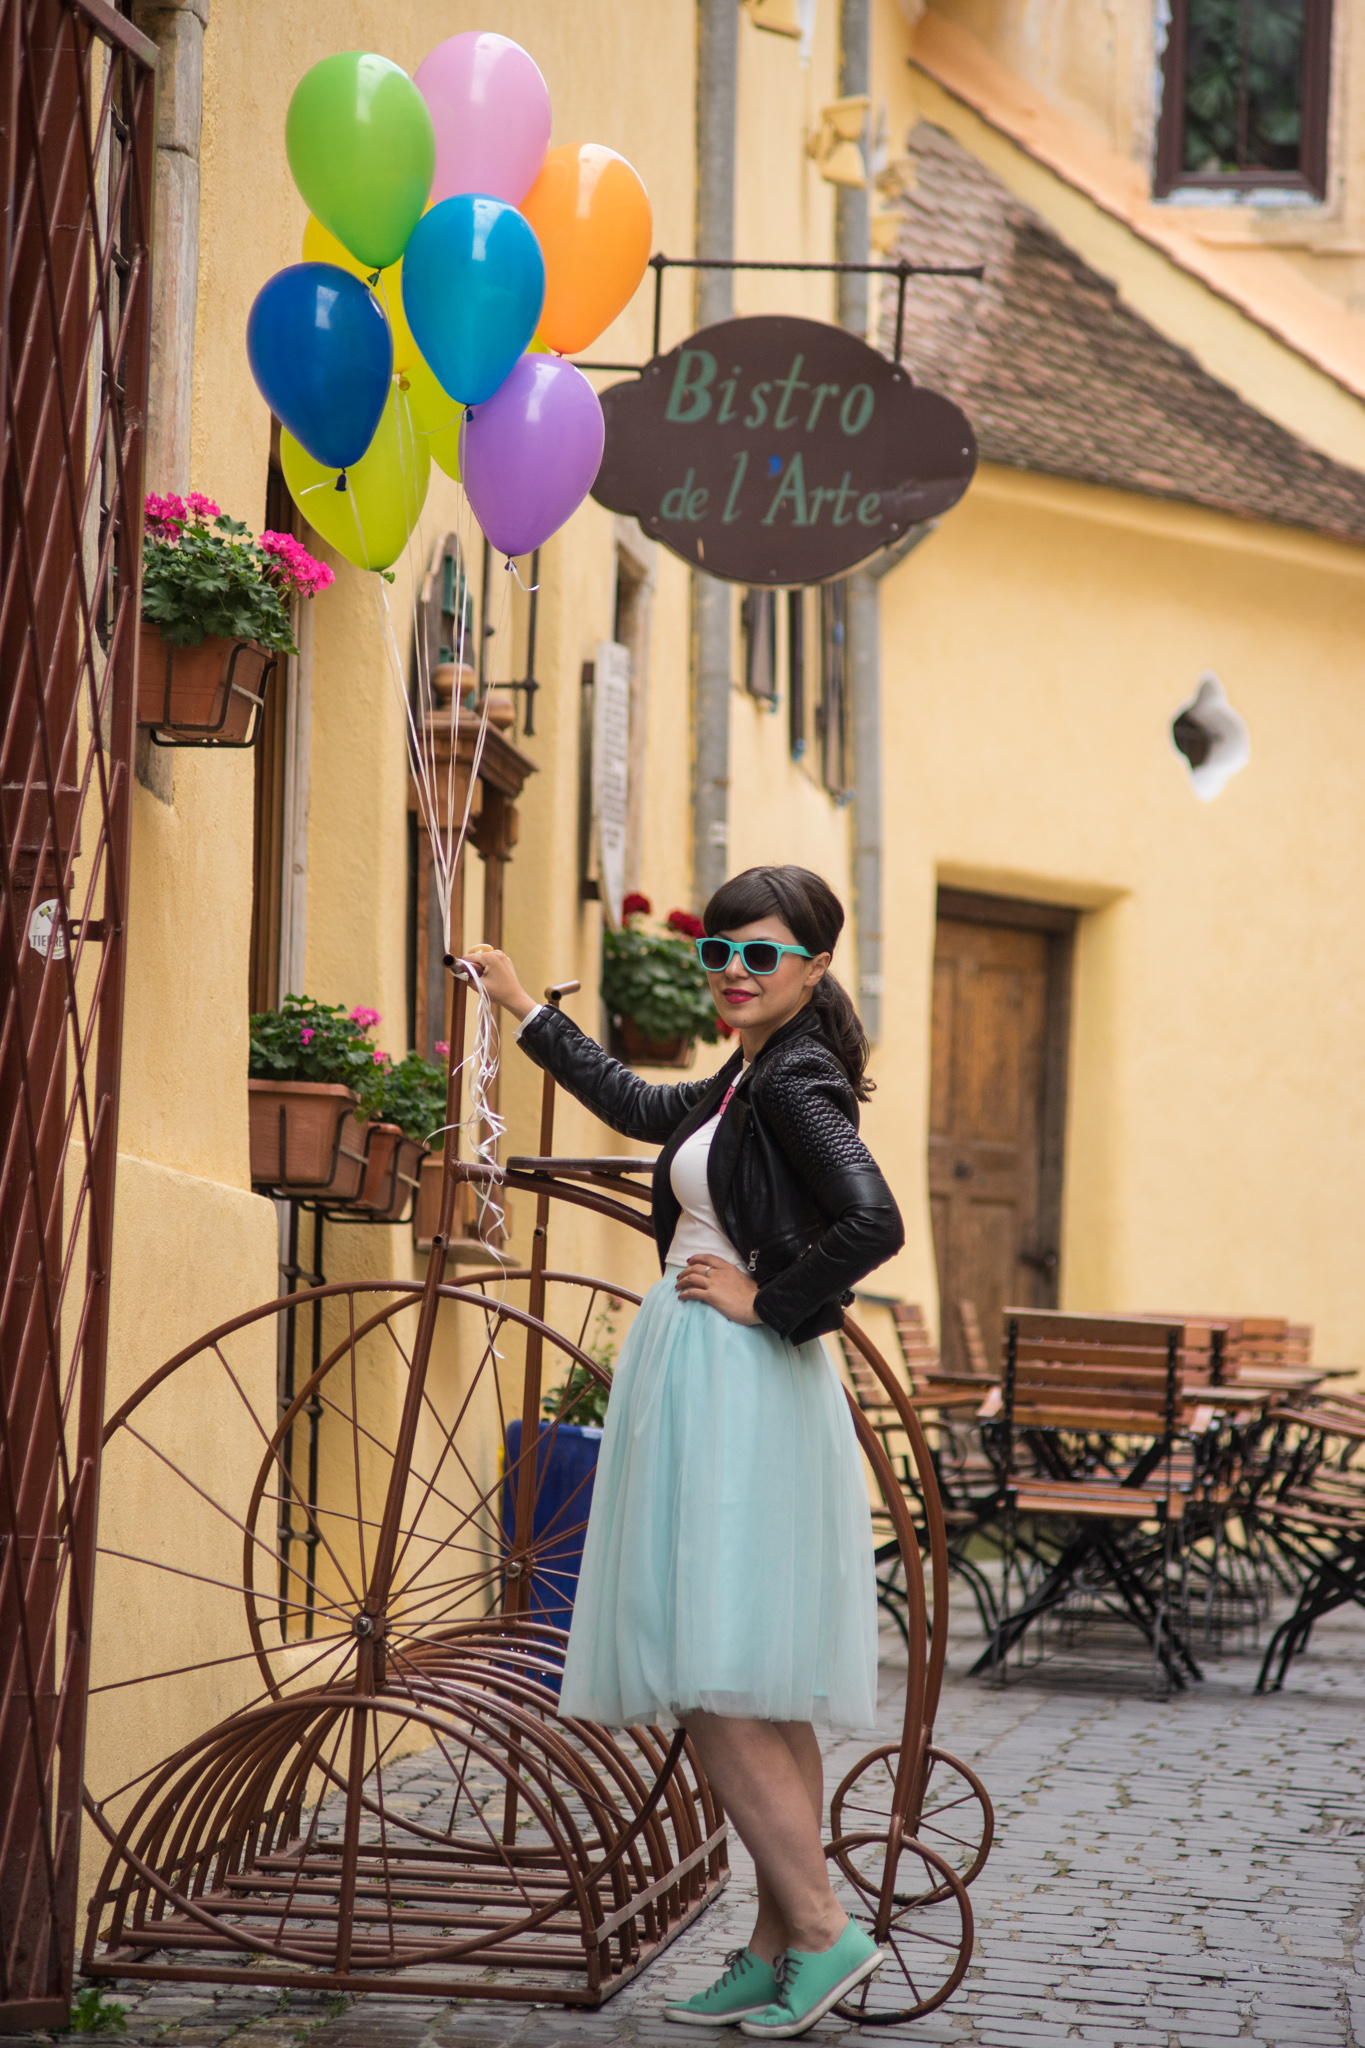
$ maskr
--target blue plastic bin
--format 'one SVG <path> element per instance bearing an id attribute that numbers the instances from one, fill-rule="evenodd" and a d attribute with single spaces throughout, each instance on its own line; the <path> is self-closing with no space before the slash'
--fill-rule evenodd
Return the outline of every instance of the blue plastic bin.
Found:
<path id="1" fill-rule="evenodd" d="M 602 1436 L 602 1428 L 541 1421 L 537 1456 L 539 1488 L 533 1519 L 533 1537 L 538 1551 L 528 1611 L 530 1617 L 566 1631 L 570 1624 L 582 1558 L 584 1536 Z M 515 1500 L 513 1478 L 520 1453 L 522 1425 L 518 1418 L 507 1425 L 505 1474 L 502 1489 L 502 1530 L 510 1548 L 515 1532 Z M 521 1476 L 529 1482 L 529 1470 Z M 567 1532 L 556 1539 L 558 1529 Z"/>

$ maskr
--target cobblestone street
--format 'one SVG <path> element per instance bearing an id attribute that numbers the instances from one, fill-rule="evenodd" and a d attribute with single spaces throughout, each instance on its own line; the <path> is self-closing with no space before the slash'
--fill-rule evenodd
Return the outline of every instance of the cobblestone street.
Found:
<path id="1" fill-rule="evenodd" d="M 1358 1942 L 1365 1895 L 1365 1617 L 1329 1617 L 1280 1696 L 1255 1698 L 1253 1652 L 1207 1663 L 1205 1683 L 1163 1702 L 1099 1657 L 1036 1668 L 1001 1693 L 963 1675 L 975 1651 L 971 1614 L 961 1609 L 936 1737 L 978 1769 L 996 1801 L 997 1845 L 972 1894 L 978 1935 L 971 1973 L 948 2007 L 901 2033 L 901 2038 L 1011 2048 L 1073 2040 L 1111 2048 L 1202 2048 L 1242 2040 L 1289 2048 L 1345 2048 L 1365 2043 L 1365 1948 Z M 351 2004 L 275 1993 L 121 1987 L 109 1994 L 127 2005 L 128 2043 L 214 2048 L 231 2036 L 245 2048 L 304 2041 L 317 2048 L 539 2048 L 592 2043 L 677 2048 L 679 2034 L 659 2019 L 660 2003 L 708 1982 L 723 1951 L 745 1939 L 752 1898 L 749 1866 L 735 1843 L 733 1881 L 718 1903 L 647 1972 L 595 2015 L 487 2002 L 454 2005 L 367 1996 Z M 881 1718 L 889 1733 L 899 1729 L 900 1671 L 888 1640 Z M 830 1751 L 828 1782 L 833 1783 L 862 1742 Z M 830 2019 L 817 2035 L 849 2031 Z"/>

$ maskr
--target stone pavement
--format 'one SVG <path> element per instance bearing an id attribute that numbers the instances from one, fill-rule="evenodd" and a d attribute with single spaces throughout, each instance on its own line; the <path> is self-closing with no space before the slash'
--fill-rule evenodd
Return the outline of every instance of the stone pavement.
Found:
<path id="1" fill-rule="evenodd" d="M 1168 1701 L 1146 1697 L 1140 1672 L 1100 1658 L 1038 1666 L 1001 1693 L 963 1675 L 978 1648 L 971 1611 L 955 1609 L 956 1632 L 936 1739 L 977 1767 L 996 1803 L 997 1844 L 972 1893 L 978 1940 L 968 1979 L 945 2009 L 896 2033 L 907 2041 L 1027 2048 L 1073 2040 L 1102 2048 L 1217 2048 L 1236 2040 L 1296 2048 L 1365 2048 L 1365 1713 L 1365 1615 L 1330 1616 L 1279 1696 L 1256 1698 L 1254 1653 L 1207 1661 L 1205 1682 Z M 635 2048 L 677 2048 L 685 2037 L 659 2020 L 660 2003 L 708 1982 L 723 1951 L 744 1939 L 752 1906 L 751 1869 L 735 1843 L 733 1881 L 718 1903 L 649 1970 L 595 2015 L 477 2001 L 452 2005 L 368 1996 L 351 2003 L 292 1994 L 120 1986 L 109 1995 L 127 2004 L 127 2042 L 172 2048 L 294 2048 Z M 898 1731 L 902 1664 L 887 1640 L 881 1720 Z M 830 1754 L 830 1785 L 863 1746 L 858 1740 Z M 815 2040 L 854 2031 L 831 2019 L 816 2031 Z"/>

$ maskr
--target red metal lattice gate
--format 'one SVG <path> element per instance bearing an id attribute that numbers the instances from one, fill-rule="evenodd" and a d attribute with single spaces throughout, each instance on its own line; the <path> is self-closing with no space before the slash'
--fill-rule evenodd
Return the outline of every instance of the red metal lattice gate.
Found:
<path id="1" fill-rule="evenodd" d="M 0 0 L 0 173 L 6 190 L 0 247 L 0 998 L 0 1902 L 0 2031 L 64 2022 L 69 2003 L 77 1903 L 80 1804 L 108 1306 L 126 929 L 148 343 L 156 48 L 106 0 Z"/>

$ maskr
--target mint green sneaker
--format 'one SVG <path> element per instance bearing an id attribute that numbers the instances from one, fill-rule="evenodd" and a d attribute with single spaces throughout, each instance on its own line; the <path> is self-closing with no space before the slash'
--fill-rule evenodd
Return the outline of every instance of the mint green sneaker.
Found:
<path id="1" fill-rule="evenodd" d="M 850 1920 L 836 1943 L 827 1952 L 788 1951 L 777 1959 L 774 1974 L 779 1983 L 778 1999 L 763 2012 L 744 2018 L 740 2031 L 755 2037 L 785 2039 L 805 2034 L 844 1997 L 881 1966 L 882 1952 L 862 1929 Z"/>
<path id="2" fill-rule="evenodd" d="M 780 1994 L 774 1967 L 758 1959 L 746 1946 L 728 1953 L 724 1974 L 707 1989 L 684 2001 L 669 2002 L 663 2010 L 668 2021 L 700 2027 L 719 2027 L 737 2024 L 746 2016 L 765 2011 Z"/>

